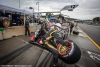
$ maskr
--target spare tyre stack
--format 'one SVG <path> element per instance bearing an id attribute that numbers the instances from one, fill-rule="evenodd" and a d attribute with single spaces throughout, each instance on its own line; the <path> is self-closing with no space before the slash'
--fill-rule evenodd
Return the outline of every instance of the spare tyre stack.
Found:
<path id="1" fill-rule="evenodd" d="M 2 27 L 6 28 L 10 26 L 10 20 L 6 17 L 0 17 L 0 27 Z"/>

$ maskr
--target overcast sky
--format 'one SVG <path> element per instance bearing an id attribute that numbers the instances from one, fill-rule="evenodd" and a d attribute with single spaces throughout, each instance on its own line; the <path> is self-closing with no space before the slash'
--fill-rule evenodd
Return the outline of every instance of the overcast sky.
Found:
<path id="1" fill-rule="evenodd" d="M 39 2 L 39 7 L 40 5 L 39 11 L 42 12 L 58 11 L 64 7 L 64 6 L 68 5 L 79 4 L 79 6 L 72 11 L 70 11 L 70 12 L 66 10 L 61 12 L 63 13 L 61 14 L 68 15 L 72 18 L 83 19 L 91 19 L 98 16 L 100 17 L 100 0 L 20 0 L 21 6 L 20 4 L 21 9 L 24 9 L 30 11 L 31 12 L 33 11 L 28 8 L 30 7 L 34 7 L 34 9 L 37 13 L 38 9 L 38 5 L 37 7 L 36 2 Z M 14 6 L 18 8 L 19 6 L 18 7 L 19 0 L 3 0 L 9 4 Z"/>

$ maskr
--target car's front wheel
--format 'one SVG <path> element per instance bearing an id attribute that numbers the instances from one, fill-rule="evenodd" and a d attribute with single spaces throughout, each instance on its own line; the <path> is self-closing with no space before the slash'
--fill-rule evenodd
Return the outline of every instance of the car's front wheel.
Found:
<path id="1" fill-rule="evenodd" d="M 78 62 L 81 56 L 81 53 L 80 48 L 76 45 L 77 44 L 72 41 L 72 40 L 68 40 L 70 43 L 71 41 L 71 50 L 69 50 L 68 54 L 64 56 L 59 55 L 59 58 L 66 63 L 70 64 L 74 64 L 74 63 Z M 66 41 L 65 40 L 65 42 L 66 42 Z"/>

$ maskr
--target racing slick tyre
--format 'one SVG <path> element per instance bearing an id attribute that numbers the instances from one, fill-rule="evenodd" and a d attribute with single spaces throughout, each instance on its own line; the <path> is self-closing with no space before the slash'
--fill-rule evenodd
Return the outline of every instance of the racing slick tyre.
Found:
<path id="1" fill-rule="evenodd" d="M 71 48 L 67 50 L 67 54 L 65 55 L 63 55 L 59 54 L 59 58 L 63 61 L 68 64 L 73 64 L 79 61 L 79 60 L 81 56 L 81 52 L 78 46 L 71 40 L 68 40 L 67 43 L 69 41 L 69 44 L 71 41 L 70 47 Z M 65 41 L 65 42 L 66 42 L 67 41 Z"/>
<path id="2" fill-rule="evenodd" d="M 78 35 L 79 33 L 80 32 L 73 31 L 73 34 Z"/>

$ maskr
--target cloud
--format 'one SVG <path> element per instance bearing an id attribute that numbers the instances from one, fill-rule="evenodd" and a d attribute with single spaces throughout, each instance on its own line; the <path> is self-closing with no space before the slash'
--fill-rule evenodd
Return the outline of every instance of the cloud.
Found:
<path id="1" fill-rule="evenodd" d="M 72 4 L 78 4 L 80 5 L 71 12 L 66 11 L 68 10 L 62 11 L 63 14 L 68 15 L 71 17 L 75 18 L 84 19 L 89 19 L 87 18 L 92 19 L 93 17 L 100 16 L 100 5 L 99 7 L 100 3 L 100 0 L 20 0 L 21 2 L 20 1 L 21 5 L 21 9 L 27 10 L 31 12 L 33 11 L 28 8 L 30 7 L 34 7 L 34 11 L 37 12 L 38 10 L 38 5 L 37 7 L 36 2 L 39 2 L 39 8 L 40 6 L 39 10 L 40 12 L 44 12 L 48 11 L 46 12 L 54 11 L 58 11 L 64 7 L 64 6 Z M 11 3 L 11 5 L 13 5 L 17 7 L 18 7 L 18 0 L 9 0 L 9 3 Z M 8 0 L 4 0 L 7 1 L 8 1 Z"/>

